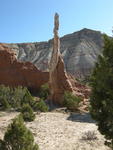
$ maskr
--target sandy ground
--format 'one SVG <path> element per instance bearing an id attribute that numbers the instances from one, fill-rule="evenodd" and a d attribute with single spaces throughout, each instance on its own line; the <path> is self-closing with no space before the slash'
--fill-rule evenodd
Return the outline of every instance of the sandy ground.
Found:
<path id="1" fill-rule="evenodd" d="M 35 138 L 35 142 L 39 145 L 40 149 L 41 150 L 110 150 L 109 148 L 104 145 L 104 139 L 102 135 L 101 136 L 97 130 L 97 127 L 94 122 L 90 117 L 88 113 L 82 114 L 76 114 L 53 112 L 49 112 L 47 113 L 41 113 L 36 115 L 36 117 L 35 121 L 27 123 L 26 124 L 29 129 L 33 132 Z M 0 138 L 3 138 L 3 136 L 8 124 L 10 123 L 12 118 L 13 118 L 18 114 L 13 112 L 11 113 L 0 112 Z M 88 141 L 87 136 L 88 138 L 87 134 L 89 131 L 91 134 L 94 133 Z M 84 140 L 84 135 L 87 138 L 85 139 Z"/>

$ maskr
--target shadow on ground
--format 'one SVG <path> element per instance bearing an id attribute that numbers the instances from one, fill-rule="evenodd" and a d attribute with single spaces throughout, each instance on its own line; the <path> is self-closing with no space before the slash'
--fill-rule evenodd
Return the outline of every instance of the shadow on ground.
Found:
<path id="1" fill-rule="evenodd" d="M 83 114 L 79 113 L 70 113 L 70 115 L 67 119 L 67 120 L 79 122 L 86 123 L 86 122 L 89 123 L 96 123 L 91 117 L 89 113 L 81 113 Z"/>
<path id="2" fill-rule="evenodd" d="M 74 113 L 75 112 L 71 112 L 65 107 L 61 107 L 52 103 L 51 101 L 46 101 L 46 103 L 49 107 L 49 111 L 59 112 L 62 113 L 68 113 L 69 115 L 70 116 L 66 119 L 68 120 L 77 122 L 88 123 L 96 123 L 91 117 L 90 113 L 82 113 L 78 112 Z"/>

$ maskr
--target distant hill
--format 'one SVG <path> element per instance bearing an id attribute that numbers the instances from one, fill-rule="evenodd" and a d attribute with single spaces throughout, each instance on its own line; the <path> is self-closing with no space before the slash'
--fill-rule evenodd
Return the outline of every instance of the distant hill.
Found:
<path id="1" fill-rule="evenodd" d="M 60 38 L 61 44 L 61 52 L 65 63 L 66 71 L 70 73 L 77 77 L 83 77 L 88 75 L 91 71 L 94 66 L 98 56 L 102 51 L 103 43 L 103 38 L 101 32 L 88 29 L 85 28 L 77 32 L 75 32 L 71 34 L 66 35 Z M 7 45 L 17 52 L 17 56 L 19 60 L 25 61 L 29 61 L 36 65 L 40 70 L 47 70 L 48 68 L 48 63 L 50 59 L 52 50 L 52 44 L 53 40 L 49 40 L 48 42 L 41 42 L 29 43 L 9 44 Z"/>

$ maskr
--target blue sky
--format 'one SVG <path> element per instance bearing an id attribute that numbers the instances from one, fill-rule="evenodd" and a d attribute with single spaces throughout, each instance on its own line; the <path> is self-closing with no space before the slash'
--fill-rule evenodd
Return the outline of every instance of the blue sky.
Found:
<path id="1" fill-rule="evenodd" d="M 112 32 L 113 20 L 113 0 L 0 0 L 0 42 L 11 43 L 29 42 L 33 42 L 49 40 L 53 35 L 53 24 L 54 12 L 58 12 L 60 16 L 60 26 L 59 35 L 62 36 L 82 29 L 83 28 L 87 28 L 101 31 L 102 32 L 109 34 L 107 35 L 112 35 L 111 30 Z"/>

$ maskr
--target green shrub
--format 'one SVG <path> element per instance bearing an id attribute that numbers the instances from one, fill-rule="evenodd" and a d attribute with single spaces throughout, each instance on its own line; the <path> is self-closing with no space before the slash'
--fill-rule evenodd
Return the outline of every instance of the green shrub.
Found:
<path id="1" fill-rule="evenodd" d="M 25 90 L 26 88 L 20 86 L 18 87 L 17 87 L 11 90 L 10 92 L 11 96 L 10 94 L 11 97 L 9 103 L 10 103 L 12 107 L 17 109 L 21 108 L 21 101 L 22 101 L 25 94 Z"/>
<path id="2" fill-rule="evenodd" d="M 68 109 L 72 111 L 76 111 L 78 109 L 79 105 L 79 104 L 81 101 L 81 99 L 79 97 L 75 96 L 70 92 L 66 91 L 64 94 L 64 96 L 63 105 L 68 108 Z"/>
<path id="3" fill-rule="evenodd" d="M 23 105 L 28 103 L 31 107 L 34 100 L 32 96 L 26 87 L 21 87 L 21 86 L 14 88 L 10 88 L 3 85 L 0 85 L 0 103 L 3 109 L 9 107 L 9 106 L 15 109 L 16 109 L 20 110 L 22 106 Z"/>
<path id="4" fill-rule="evenodd" d="M 14 119 L 12 123 L 8 126 L 7 130 L 4 136 L 4 139 L 2 140 L 0 140 L 0 150 L 39 150 L 39 148 L 37 144 L 34 144 L 34 138 L 32 133 L 29 129 L 28 130 L 24 124 L 22 117 L 19 115 L 18 117 Z"/>
<path id="5" fill-rule="evenodd" d="M 7 145 L 6 142 L 0 139 L 0 150 L 9 150 Z"/>
<path id="6" fill-rule="evenodd" d="M 50 93 L 48 84 L 47 83 L 43 85 L 42 85 L 39 91 L 38 96 L 43 99 L 46 100 L 44 99 L 48 99 L 47 98 Z"/>
<path id="7" fill-rule="evenodd" d="M 32 109 L 30 105 L 28 104 L 24 104 L 21 111 L 21 114 L 25 122 L 26 121 L 33 121 L 35 118 L 35 114 L 34 114 Z"/>
<path id="8" fill-rule="evenodd" d="M 7 110 L 11 108 L 11 107 L 6 99 L 7 98 L 0 98 L 0 103 L 2 107 L 1 109 L 3 110 Z"/>
<path id="9" fill-rule="evenodd" d="M 5 85 L 0 85 L 0 101 L 1 109 L 6 109 L 13 108 L 19 111 L 21 111 L 21 107 L 22 109 L 23 105 L 28 104 L 31 106 L 34 111 L 40 111 L 44 112 L 48 111 L 48 107 L 45 102 L 41 99 L 40 101 L 34 100 L 33 96 L 30 93 L 26 87 L 22 87 L 20 86 L 16 88 L 11 88 L 3 86 Z M 45 98 L 48 96 L 48 85 L 46 84 L 42 86 L 42 90 L 41 95 L 44 99 Z M 26 115 L 27 117 L 27 114 Z"/>
<path id="10" fill-rule="evenodd" d="M 96 120 L 100 133 L 104 135 L 106 139 L 106 141 L 105 143 L 113 149 L 113 38 L 109 37 L 105 35 L 104 38 L 104 44 L 103 55 L 102 55 L 98 57 L 98 61 L 95 66 L 91 79 L 92 95 L 91 93 L 90 102 L 91 108 L 90 106 L 90 111 L 92 118 Z"/>
<path id="11" fill-rule="evenodd" d="M 46 104 L 43 99 L 39 99 L 41 100 L 35 102 L 33 106 L 32 106 L 34 111 L 36 111 L 47 112 L 49 109 L 47 105 Z"/>
<path id="12" fill-rule="evenodd" d="M 14 88 L 12 98 L 12 107 L 21 108 L 21 106 L 25 105 L 23 104 L 27 104 L 31 105 L 34 99 L 33 98 L 29 91 L 26 87 L 22 87 L 20 86 L 16 88 Z"/>
<path id="13" fill-rule="evenodd" d="M 25 92 L 25 93 L 21 102 L 21 105 L 26 104 L 27 104 L 27 103 L 31 106 L 34 101 L 34 100 L 28 89 L 26 87 Z"/>
<path id="14" fill-rule="evenodd" d="M 10 98 L 10 88 L 8 87 L 3 86 L 5 85 L 0 85 L 0 101 L 1 109 L 5 110 L 10 108 L 10 102 L 9 104 Z"/>

